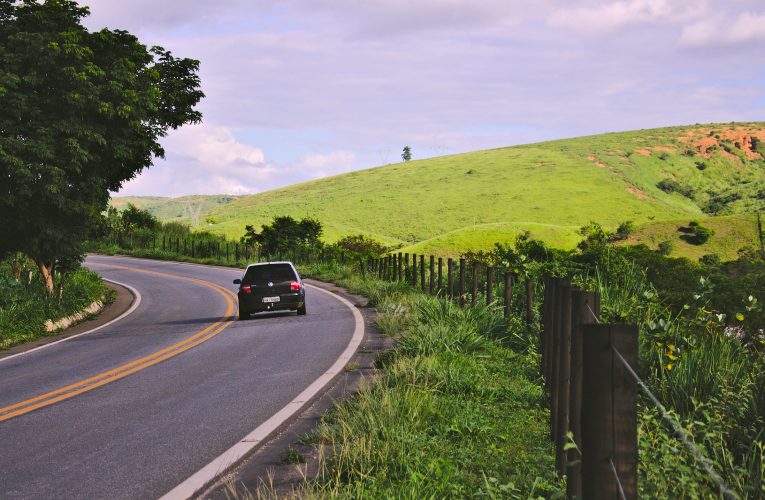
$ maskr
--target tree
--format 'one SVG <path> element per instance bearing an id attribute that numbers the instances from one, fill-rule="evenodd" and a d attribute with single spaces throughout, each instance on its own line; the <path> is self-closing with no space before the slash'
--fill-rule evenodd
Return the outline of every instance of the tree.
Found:
<path id="1" fill-rule="evenodd" d="M 408 145 L 403 148 L 403 151 L 401 156 L 403 161 L 407 162 L 411 160 L 411 149 Z"/>
<path id="2" fill-rule="evenodd" d="M 20 251 L 33 258 L 52 293 L 56 263 L 82 255 L 84 242 L 102 223 L 102 214 L 106 209 L 110 191 L 117 191 L 124 183 L 151 165 L 154 157 L 163 157 L 164 152 L 158 141 L 169 129 L 200 121 L 202 115 L 193 108 L 203 96 L 197 74 L 199 62 L 191 59 L 177 59 L 161 47 L 148 48 L 127 31 L 106 29 L 90 33 L 80 22 L 89 10 L 70 0 L 23 1 L 0 0 L 0 236 L 0 255 Z"/>
<path id="3" fill-rule="evenodd" d="M 242 243 L 257 246 L 264 253 L 269 256 L 284 255 L 289 251 L 299 248 L 303 249 L 316 247 L 320 244 L 319 239 L 323 231 L 321 223 L 315 219 L 307 218 L 298 221 L 290 216 L 276 216 L 271 225 L 262 225 L 260 233 L 256 232 L 253 225 L 247 225 L 245 235 L 241 238 Z"/>
<path id="4" fill-rule="evenodd" d="M 131 203 L 128 203 L 128 207 L 121 213 L 121 217 L 122 227 L 127 230 L 140 229 L 144 229 L 155 230 L 159 228 L 160 224 L 157 218 L 147 210 L 140 209 Z"/>

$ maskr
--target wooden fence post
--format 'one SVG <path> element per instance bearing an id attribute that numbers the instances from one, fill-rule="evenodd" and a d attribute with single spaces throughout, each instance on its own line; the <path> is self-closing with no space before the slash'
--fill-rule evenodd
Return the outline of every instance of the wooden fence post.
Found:
<path id="1" fill-rule="evenodd" d="M 412 254 L 412 260 L 409 278 L 410 278 L 411 282 L 412 288 L 416 290 L 418 278 L 417 273 L 417 254 Z"/>
<path id="2" fill-rule="evenodd" d="M 561 289 L 561 327 L 558 338 L 560 346 L 557 359 L 558 371 L 557 380 L 558 390 L 557 394 L 558 400 L 558 406 L 556 432 L 555 440 L 556 444 L 556 468 L 560 476 L 565 475 L 567 470 L 567 454 L 564 449 L 567 439 L 567 433 L 569 429 L 569 406 L 570 384 L 572 314 L 572 288 L 568 285 L 564 285 Z"/>
<path id="3" fill-rule="evenodd" d="M 637 384 L 616 354 L 613 348 L 619 351 L 626 361 L 633 369 L 637 369 L 638 353 L 638 328 L 633 325 L 599 325 L 584 325 L 583 332 L 583 376 L 582 431 L 583 455 L 582 460 L 583 498 L 599 500 L 619 498 L 619 483 L 627 500 L 637 499 Z"/>
<path id="4" fill-rule="evenodd" d="M 454 296 L 453 277 L 453 270 L 454 264 L 452 258 L 447 258 L 447 295 L 450 300 L 453 300 Z"/>
<path id="5" fill-rule="evenodd" d="M 528 276 L 526 279 L 526 321 L 527 325 L 531 326 L 533 322 L 533 317 L 534 287 L 534 283 Z"/>
<path id="6" fill-rule="evenodd" d="M 478 286 L 479 262 L 473 262 L 472 267 L 472 290 L 471 305 L 475 305 L 477 300 Z"/>
<path id="7" fill-rule="evenodd" d="M 402 281 L 403 277 L 403 269 L 402 254 L 400 251 L 398 254 L 397 265 L 398 277 L 398 281 Z"/>
<path id="8" fill-rule="evenodd" d="M 487 269 L 486 295 L 486 300 L 488 305 L 492 304 L 494 300 L 494 269 L 492 266 L 488 266 Z"/>
<path id="9" fill-rule="evenodd" d="M 459 292 L 460 296 L 459 301 L 460 307 L 464 307 L 466 302 L 465 291 L 465 284 L 466 286 L 465 277 L 465 259 L 460 257 L 459 264 L 460 267 L 459 272 Z"/>
<path id="10" fill-rule="evenodd" d="M 439 256 L 438 261 L 438 293 L 441 294 L 443 290 L 443 275 L 442 271 L 443 265 L 443 258 Z"/>
<path id="11" fill-rule="evenodd" d="M 541 332 L 541 338 L 542 364 L 541 369 L 543 376 L 546 389 L 548 393 L 551 391 L 552 369 L 552 358 L 554 332 L 556 317 L 555 313 L 556 309 L 556 291 L 559 285 L 560 279 L 556 278 L 548 278 L 546 290 L 545 309 L 546 320 L 543 328 Z"/>
<path id="12" fill-rule="evenodd" d="M 596 318 L 600 313 L 600 305 L 599 294 L 593 292 L 573 291 L 572 297 L 571 363 L 570 369 L 569 425 L 569 429 L 573 435 L 573 439 L 579 450 L 574 449 L 568 450 L 567 485 L 567 498 L 582 498 L 582 470 L 580 453 L 584 452 L 581 433 L 582 381 L 583 359 L 582 347 L 583 329 L 584 325 L 596 323 Z"/>
<path id="13" fill-rule="evenodd" d="M 512 312 L 511 308 L 512 294 L 512 275 L 508 270 L 504 276 L 504 318 L 509 319 Z"/>
<path id="14" fill-rule="evenodd" d="M 404 277 L 408 284 L 409 283 L 411 279 L 411 265 L 409 261 L 409 253 L 405 253 L 404 256 Z M 412 256 L 416 259 L 414 255 Z"/>
<path id="15" fill-rule="evenodd" d="M 425 267 L 425 258 L 424 254 L 419 255 L 420 275 L 420 287 L 423 292 L 426 290 L 425 281 L 425 274 L 426 276 Z"/>
<path id="16" fill-rule="evenodd" d="M 429 274 L 429 291 L 430 295 L 433 295 L 435 291 L 435 257 L 432 255 L 430 255 L 429 260 L 430 273 Z"/>

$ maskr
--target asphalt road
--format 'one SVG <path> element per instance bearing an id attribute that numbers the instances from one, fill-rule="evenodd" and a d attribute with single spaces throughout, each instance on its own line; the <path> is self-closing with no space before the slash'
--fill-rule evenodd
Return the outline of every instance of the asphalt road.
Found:
<path id="1" fill-rule="evenodd" d="M 237 321 L 234 278 L 240 277 L 241 271 L 137 259 L 97 256 L 86 259 L 86 265 L 106 278 L 132 286 L 141 293 L 141 303 L 131 315 L 103 329 L 0 362 L 0 498 L 158 498 L 224 452 L 291 401 L 336 361 L 348 344 L 355 328 L 352 311 L 332 296 L 307 289 L 307 316 L 282 313 L 255 317 L 248 321 Z"/>

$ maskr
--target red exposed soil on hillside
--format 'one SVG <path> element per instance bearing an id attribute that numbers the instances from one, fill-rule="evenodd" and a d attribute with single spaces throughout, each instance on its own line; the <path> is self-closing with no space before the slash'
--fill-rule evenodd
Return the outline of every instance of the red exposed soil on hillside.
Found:
<path id="1" fill-rule="evenodd" d="M 715 149 L 725 156 L 735 157 L 724 150 L 721 143 L 726 142 L 730 143 L 745 154 L 748 159 L 755 160 L 764 157 L 754 149 L 753 138 L 765 143 L 765 132 L 762 128 L 746 127 L 722 127 L 714 130 L 700 128 L 687 131 L 685 135 L 678 138 L 678 142 L 685 145 L 697 156 L 708 158 Z"/>

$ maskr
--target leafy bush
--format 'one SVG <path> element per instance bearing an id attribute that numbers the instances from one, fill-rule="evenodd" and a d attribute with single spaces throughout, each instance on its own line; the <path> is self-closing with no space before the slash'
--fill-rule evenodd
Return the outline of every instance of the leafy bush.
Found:
<path id="1" fill-rule="evenodd" d="M 665 240 L 658 243 L 657 252 L 658 254 L 666 256 L 670 255 L 672 251 L 674 246 L 672 242 L 673 241 Z"/>
<path id="2" fill-rule="evenodd" d="M 696 245 L 701 245 L 707 242 L 715 233 L 712 229 L 702 226 L 696 221 L 691 221 L 687 228 L 680 228 L 681 232 L 685 233 L 680 238 L 690 243 Z"/>
<path id="3" fill-rule="evenodd" d="M 675 192 L 684 196 L 688 198 L 693 198 L 694 190 L 689 186 L 682 184 L 675 180 L 670 178 L 665 178 L 657 183 L 657 187 L 661 190 L 667 193 L 671 193 Z"/>

